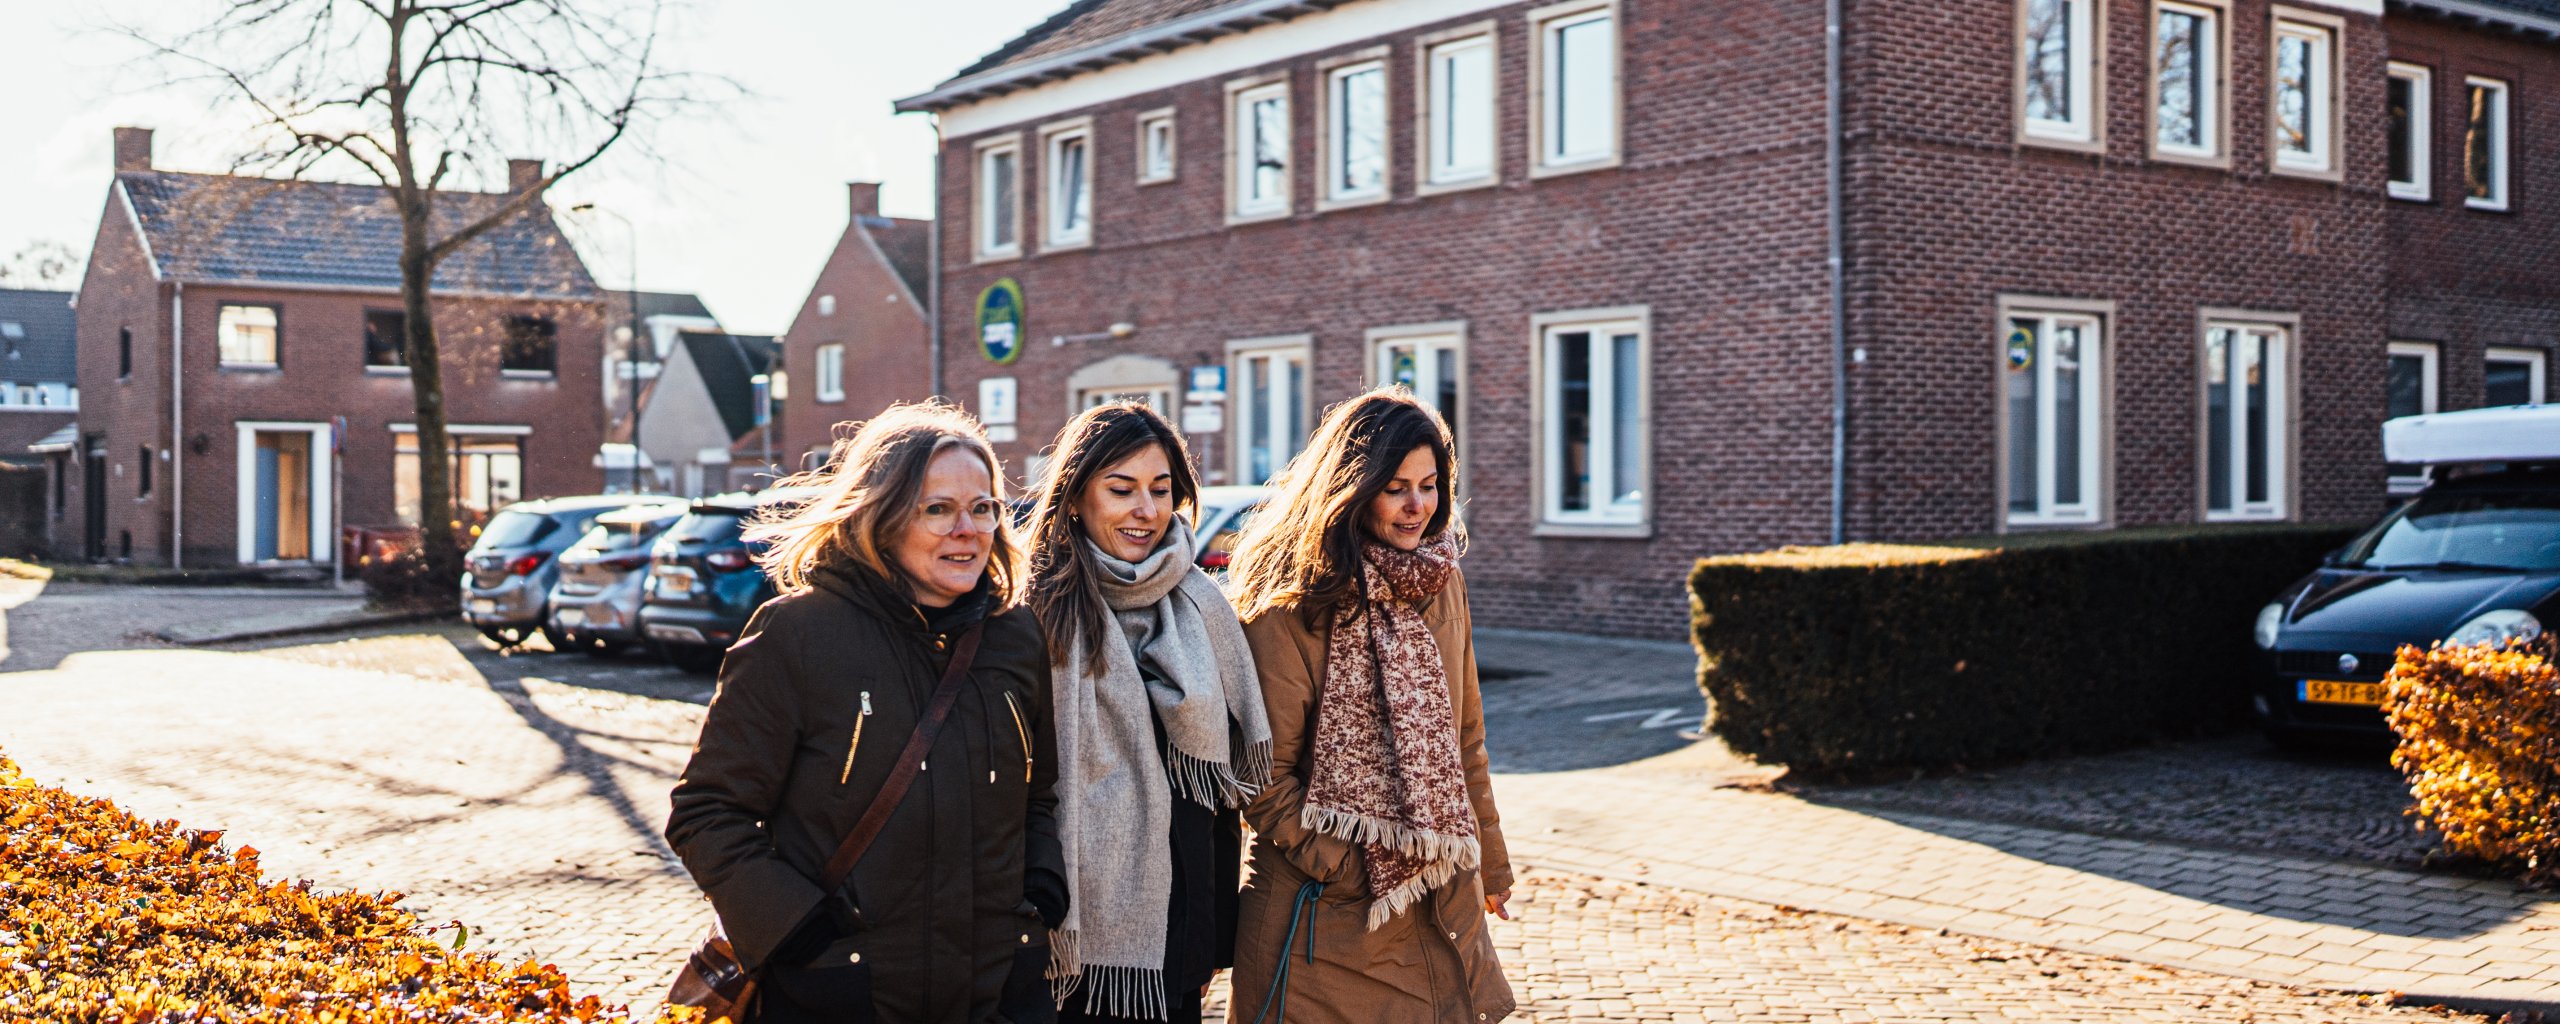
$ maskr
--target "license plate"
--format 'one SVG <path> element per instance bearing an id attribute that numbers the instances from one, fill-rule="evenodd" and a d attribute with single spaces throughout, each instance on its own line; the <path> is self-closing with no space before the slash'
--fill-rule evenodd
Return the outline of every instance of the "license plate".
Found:
<path id="1" fill-rule="evenodd" d="M 671 594 L 681 594 L 690 590 L 693 582 L 692 577 L 679 575 L 668 574 L 659 576 L 659 590 Z"/>
<path id="2" fill-rule="evenodd" d="M 469 604 L 469 610 L 475 614 L 489 614 L 496 612 L 497 602 L 493 599 L 472 599 Z"/>
<path id="3" fill-rule="evenodd" d="M 564 627 L 575 627 L 585 624 L 586 616 L 582 609 L 569 608 L 559 610 L 556 615 L 557 622 Z"/>
<path id="4" fill-rule="evenodd" d="M 2384 686 L 2379 683 L 2372 683 L 2306 679 L 2300 683 L 2300 694 L 2303 701 L 2309 703 L 2347 705 L 2377 706 L 2383 702 Z"/>

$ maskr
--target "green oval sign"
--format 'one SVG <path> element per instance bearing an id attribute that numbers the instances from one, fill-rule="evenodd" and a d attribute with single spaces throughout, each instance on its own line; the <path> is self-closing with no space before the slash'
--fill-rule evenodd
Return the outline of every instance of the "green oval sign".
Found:
<path id="1" fill-rule="evenodd" d="M 976 306 L 976 320 L 982 353 L 994 364 L 1011 364 L 1022 354 L 1025 304 L 1020 286 L 1012 278 L 1002 278 L 989 286 L 979 295 Z"/>

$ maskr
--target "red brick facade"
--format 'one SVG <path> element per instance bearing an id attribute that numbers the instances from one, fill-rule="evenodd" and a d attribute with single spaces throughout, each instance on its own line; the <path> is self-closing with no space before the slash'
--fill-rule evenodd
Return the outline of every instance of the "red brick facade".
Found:
<path id="1" fill-rule="evenodd" d="M 910 258 L 919 272 L 930 222 L 879 217 L 876 183 L 854 183 L 851 188 L 850 220 L 792 321 L 782 349 L 790 392 L 781 405 L 775 452 L 784 472 L 818 467 L 839 423 L 863 420 L 890 403 L 930 398 L 928 331 L 921 277 L 912 285 L 899 274 L 897 258 Z M 840 394 L 822 394 L 817 352 L 821 347 L 843 346 Z"/>
<path id="2" fill-rule="evenodd" d="M 1369 330 L 1428 321 L 1465 323 L 1464 500 L 1476 543 L 1467 572 L 1485 624 L 1676 636 L 1687 615 L 1679 583 L 1694 556 L 1827 539 L 1830 508 L 1831 306 L 1826 264 L 1824 24 L 1819 3 L 1683 5 L 1621 0 L 1622 164 L 1544 178 L 1529 170 L 1529 5 L 1509 6 L 945 140 L 940 175 L 946 392 L 967 402 L 991 375 L 1018 380 L 1022 438 L 1002 453 L 1023 466 L 1069 414 L 1069 375 L 1108 356 L 1141 353 L 1182 368 L 1225 364 L 1230 340 L 1307 334 L 1319 409 L 1370 382 Z M 2368 518 L 2384 498 L 2379 444 L 2386 339 L 2443 341 L 2446 409 L 2478 396 L 2480 344 L 2550 345 L 2559 331 L 2549 218 L 2560 208 L 2560 143 L 2529 130 L 2552 107 L 2535 76 L 2557 67 L 2550 46 L 2482 29 L 2303 5 L 2340 20 L 2342 181 L 2312 181 L 2268 172 L 2270 4 L 2235 0 L 2229 10 L 2227 169 L 2153 161 L 2146 147 L 2151 0 L 2105 3 L 2102 154 L 2021 145 L 2015 125 L 2017 5 L 1848 0 L 1845 129 L 1850 369 L 1849 537 L 1912 540 L 2001 530 L 2001 303 L 2053 299 L 2106 308 L 2101 526 L 2203 519 L 2201 322 L 2209 309 L 2294 324 L 2294 487 L 2288 519 Z M 1650 313 L 1650 532 L 1643 537 L 1561 537 L 1541 528 L 1533 466 L 1533 315 L 1631 305 Z M 1447 194 L 1417 194 L 1413 97 L 1420 38 L 1490 18 L 1498 28 L 1499 185 Z M 1390 200 L 1377 206 L 1318 211 L 1316 117 L 1326 59 L 1387 45 Z M 1291 79 L 1294 212 L 1273 222 L 1226 224 L 1226 82 L 1266 71 Z M 2460 201 L 2459 83 L 2470 67 L 2495 67 L 2516 84 L 2514 214 L 2466 212 Z M 2393 57 L 2436 63 L 2435 204 L 2385 198 L 2384 63 Z M 1041 125 L 1092 116 L 1093 244 L 1041 252 Z M 971 258 L 976 144 L 1015 132 L 1022 137 L 1024 256 L 985 263 Z M 980 355 L 972 312 L 980 292 L 1001 277 L 1019 282 L 1027 308 L 1025 353 L 1004 367 Z M 1175 181 L 1137 185 L 1136 116 L 1172 107 L 1181 141 Z M 1211 477 L 1229 474 L 1227 437 L 1193 436 Z M 1137 325 L 1130 339 L 1048 344 L 1116 322 Z"/>

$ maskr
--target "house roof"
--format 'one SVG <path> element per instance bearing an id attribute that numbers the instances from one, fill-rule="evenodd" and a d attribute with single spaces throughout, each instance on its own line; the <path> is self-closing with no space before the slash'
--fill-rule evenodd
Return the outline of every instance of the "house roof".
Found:
<path id="1" fill-rule="evenodd" d="M 397 291 L 400 222 L 389 190 L 380 186 L 161 171 L 127 171 L 118 173 L 160 276 L 193 283 L 255 284 Z M 460 248 L 440 264 L 434 283 L 435 291 L 543 298 L 599 299 L 599 288 L 545 206 L 538 205 Z M 509 201 L 508 194 L 438 191 L 434 217 L 438 231 L 451 231 Z"/>
<path id="2" fill-rule="evenodd" d="M 2456 20 L 2501 28 L 2548 40 L 2560 38 L 2560 0 L 2390 0 L 2390 8 L 2423 11 Z"/>
<path id="3" fill-rule="evenodd" d="M 76 334 L 72 292 L 36 290 L 0 289 L 0 378 L 21 383 L 71 382 L 76 380 Z"/>
<path id="4" fill-rule="evenodd" d="M 767 373 L 779 346 L 773 337 L 687 331 L 679 332 L 679 342 L 686 348 L 732 440 L 756 428 L 753 376 Z"/>
<path id="5" fill-rule="evenodd" d="M 891 270 L 907 285 L 911 297 L 920 303 L 929 301 L 932 221 L 876 217 L 862 217 L 858 222 L 887 259 Z"/>
<path id="6" fill-rule="evenodd" d="M 1170 51 L 1342 5 L 1351 0 L 1075 0 L 1068 7 L 965 68 L 930 92 L 897 101 L 899 111 L 936 111 Z"/>
<path id="7" fill-rule="evenodd" d="M 636 293 L 639 315 L 642 320 L 662 316 L 696 317 L 717 321 L 698 294 L 641 291 Z M 624 289 L 606 292 L 610 312 L 626 317 L 633 304 L 635 293 Z"/>

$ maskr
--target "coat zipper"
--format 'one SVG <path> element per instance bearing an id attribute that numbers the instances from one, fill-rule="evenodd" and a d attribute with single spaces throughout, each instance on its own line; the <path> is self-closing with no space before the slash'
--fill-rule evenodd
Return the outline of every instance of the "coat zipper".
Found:
<path id="1" fill-rule="evenodd" d="M 1018 705 L 1012 692 L 1007 689 L 1003 695 L 1013 718 L 1024 755 L 1024 776 L 1026 784 L 1032 780 L 1033 760 L 1032 750 L 1029 744 L 1027 728 L 1022 712 Z"/>
<path id="2" fill-rule="evenodd" d="M 862 691 L 860 695 L 860 709 L 851 737 L 848 753 L 840 778 L 840 785 L 848 782 L 859 746 L 864 724 L 873 712 L 870 692 Z"/>

